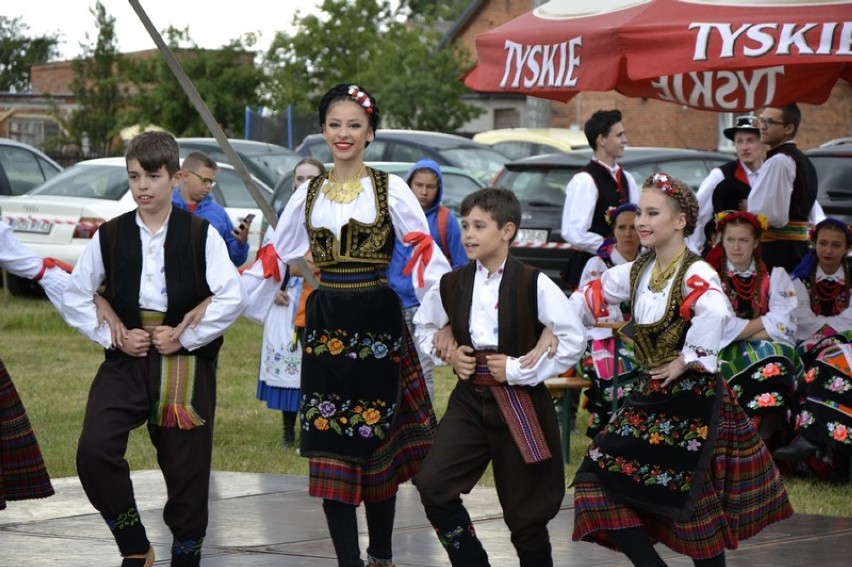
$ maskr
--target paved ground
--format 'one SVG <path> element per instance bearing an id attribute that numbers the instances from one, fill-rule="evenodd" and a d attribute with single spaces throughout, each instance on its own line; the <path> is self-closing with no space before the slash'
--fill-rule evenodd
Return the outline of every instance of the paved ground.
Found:
<path id="1" fill-rule="evenodd" d="M 257 566 L 334 567 L 336 563 L 318 500 L 307 496 L 307 478 L 298 476 L 213 472 L 211 490 L 210 525 L 204 549 L 204 567 L 253 567 Z M 88 503 L 76 477 L 53 480 L 57 495 L 41 501 L 10 502 L 6 511 L 0 512 L 0 567 L 106 567 L 121 564 L 106 525 Z M 852 550 L 852 518 L 795 516 L 742 543 L 737 551 L 728 553 L 728 565 L 735 567 L 835 566 L 848 565 Z M 414 487 L 405 484 L 398 498 L 394 540 L 395 562 L 400 567 L 449 566 L 449 562 L 426 519 Z M 478 532 L 488 551 L 493 567 L 518 565 L 502 518 L 495 490 L 482 487 L 465 499 Z M 556 566 L 628 567 L 629 563 L 620 555 L 593 544 L 570 541 L 573 513 L 569 493 L 559 515 L 550 525 Z M 165 490 L 159 471 L 141 471 L 133 475 L 139 508 L 158 556 L 157 566 L 168 566 L 168 548 L 171 538 L 161 518 Z M 661 547 L 661 554 L 672 567 L 689 567 L 693 563 Z M 361 514 L 362 549 L 366 549 L 365 521 Z"/>

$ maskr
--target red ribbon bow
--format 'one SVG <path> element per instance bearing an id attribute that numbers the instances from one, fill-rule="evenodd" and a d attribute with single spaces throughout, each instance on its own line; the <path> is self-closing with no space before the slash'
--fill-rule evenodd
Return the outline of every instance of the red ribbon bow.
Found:
<path id="1" fill-rule="evenodd" d="M 42 269 L 34 279 L 36 282 L 40 281 L 48 269 L 55 267 L 59 267 L 60 268 L 67 273 L 71 273 L 73 270 L 72 266 L 59 260 L 52 258 L 44 258 L 43 261 Z"/>
<path id="2" fill-rule="evenodd" d="M 701 295 L 712 288 L 709 283 L 698 275 L 692 275 L 686 282 L 687 287 L 692 288 L 690 292 L 684 300 L 679 311 L 681 317 L 686 321 L 692 320 L 692 308 Z"/>
<path id="3" fill-rule="evenodd" d="M 597 319 L 607 317 L 609 313 L 606 301 L 605 301 L 602 289 L 602 283 L 600 279 L 595 279 L 588 283 L 584 290 L 584 296 L 587 304 L 593 316 Z"/>
<path id="4" fill-rule="evenodd" d="M 433 238 L 428 234 L 414 231 L 406 234 L 403 239 L 403 243 L 410 244 L 415 247 L 410 258 L 404 267 L 402 275 L 409 276 L 419 261 L 418 270 L 418 287 L 422 289 L 425 285 L 425 266 L 431 262 L 433 246 Z"/>
<path id="5" fill-rule="evenodd" d="M 278 262 L 280 258 L 272 244 L 268 244 L 259 249 L 257 255 L 257 259 L 261 261 L 263 266 L 263 274 L 264 278 L 274 277 L 275 281 L 281 281 L 281 277 Z"/>

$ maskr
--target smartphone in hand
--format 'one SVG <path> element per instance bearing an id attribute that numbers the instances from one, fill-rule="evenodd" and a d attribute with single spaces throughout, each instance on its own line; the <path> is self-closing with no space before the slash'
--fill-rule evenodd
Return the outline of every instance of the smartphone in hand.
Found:
<path id="1" fill-rule="evenodd" d="M 242 231 L 246 230 L 246 227 L 251 224 L 256 215 L 254 214 L 248 214 L 243 220 L 240 224 L 238 228 L 233 231 L 236 234 Z"/>

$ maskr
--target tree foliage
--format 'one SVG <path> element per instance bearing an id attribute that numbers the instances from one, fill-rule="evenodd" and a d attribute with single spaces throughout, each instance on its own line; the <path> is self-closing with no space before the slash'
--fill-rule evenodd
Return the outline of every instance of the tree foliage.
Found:
<path id="1" fill-rule="evenodd" d="M 164 38 L 216 120 L 230 137 L 243 136 L 245 108 L 257 106 L 259 102 L 258 93 L 261 76 L 260 70 L 253 64 L 255 53 L 251 51 L 256 37 L 251 33 L 234 40 L 217 50 L 199 49 L 189 36 L 188 31 L 170 28 L 166 30 Z M 210 132 L 162 57 L 135 61 L 128 65 L 127 78 L 132 82 L 133 88 L 128 100 L 129 108 L 124 120 L 130 124 L 158 124 L 178 136 L 211 136 Z"/>
<path id="2" fill-rule="evenodd" d="M 30 66 L 45 63 L 59 55 L 57 35 L 50 35 L 31 37 L 27 36 L 28 26 L 19 18 L 10 18 L 0 15 L 0 92 L 26 92 L 30 91 L 31 75 Z"/>
<path id="3" fill-rule="evenodd" d="M 282 112 L 289 104 L 304 112 L 314 111 L 322 94 L 330 87 L 341 82 L 357 83 L 372 93 L 378 100 L 384 126 L 416 129 L 452 131 L 479 114 L 480 110 L 460 99 L 467 89 L 457 78 L 469 67 L 465 55 L 456 49 L 438 49 L 439 34 L 411 21 L 402 21 L 400 12 L 395 12 L 388 0 L 323 0 L 320 16 L 310 15 L 300 19 L 298 12 L 294 20 L 297 30 L 293 35 L 277 34 L 267 54 L 264 67 L 267 77 L 265 95 L 269 107 Z"/>
<path id="4" fill-rule="evenodd" d="M 87 139 L 92 151 L 108 154 L 113 138 L 119 130 L 119 115 L 125 104 L 125 98 L 120 87 L 123 58 L 117 47 L 117 39 L 115 33 L 115 18 L 108 15 L 103 5 L 98 1 L 94 8 L 90 10 L 94 17 L 98 33 L 94 46 L 82 44 L 83 54 L 72 62 L 74 77 L 71 84 L 71 90 L 80 105 L 64 123 L 65 129 L 71 141 L 84 147 Z"/>

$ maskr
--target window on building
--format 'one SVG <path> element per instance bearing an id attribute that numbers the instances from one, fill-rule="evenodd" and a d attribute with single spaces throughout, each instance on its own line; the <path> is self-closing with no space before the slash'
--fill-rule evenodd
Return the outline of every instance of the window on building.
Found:
<path id="1" fill-rule="evenodd" d="M 44 147 L 46 142 L 57 139 L 60 135 L 60 129 L 58 124 L 53 120 L 47 117 L 41 118 L 25 118 L 15 117 L 9 120 L 9 138 L 37 147 Z"/>

